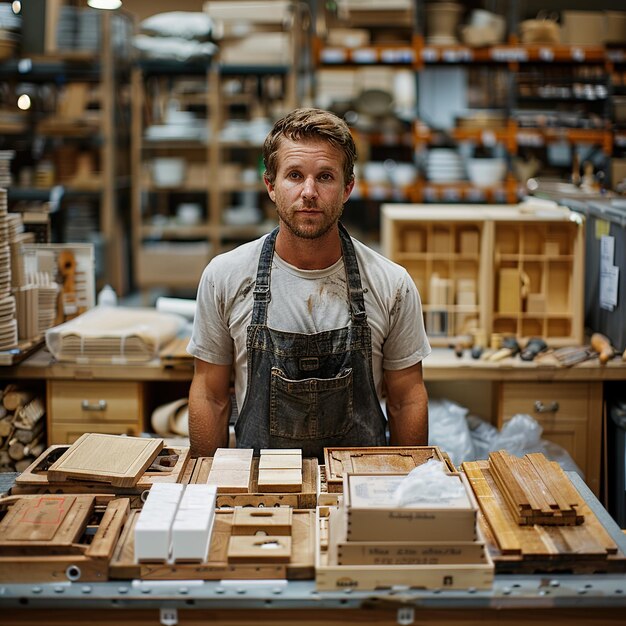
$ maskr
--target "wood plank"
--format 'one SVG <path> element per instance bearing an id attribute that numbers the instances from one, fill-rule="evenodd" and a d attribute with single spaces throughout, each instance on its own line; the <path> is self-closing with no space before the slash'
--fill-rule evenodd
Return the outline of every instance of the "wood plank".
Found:
<path id="1" fill-rule="evenodd" d="M 464 462 L 462 466 L 477 499 L 480 507 L 498 544 L 498 547 L 503 554 L 521 554 L 521 545 L 519 539 L 511 526 L 510 521 L 507 517 L 508 508 L 503 510 L 478 462 Z"/>
<path id="2" fill-rule="evenodd" d="M 164 445 L 163 440 L 134 437 L 127 437 L 94 433 L 84 433 L 48 470 L 48 480 L 60 482 L 71 479 L 104 482 L 121 487 L 133 487 L 143 473 L 150 465 Z"/>

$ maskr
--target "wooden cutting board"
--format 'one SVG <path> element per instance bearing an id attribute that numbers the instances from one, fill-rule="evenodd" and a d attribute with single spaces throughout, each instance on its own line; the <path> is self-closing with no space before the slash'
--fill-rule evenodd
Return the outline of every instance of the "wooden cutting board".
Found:
<path id="1" fill-rule="evenodd" d="M 164 446 L 163 439 L 157 439 L 119 436 L 96 433 L 84 433 L 48 470 L 48 480 L 51 482 L 71 480 L 82 480 L 103 482 L 120 487 L 133 487 Z"/>
<path id="2" fill-rule="evenodd" d="M 89 495 L 79 496 L 46 495 L 37 497 L 20 499 L 9 510 L 0 523 L 0 550 L 5 554 L 17 549 L 22 554 L 27 553 L 34 549 L 38 551 L 45 547 L 51 550 L 56 546 L 68 547 L 77 542 L 93 510 L 94 497 Z"/>

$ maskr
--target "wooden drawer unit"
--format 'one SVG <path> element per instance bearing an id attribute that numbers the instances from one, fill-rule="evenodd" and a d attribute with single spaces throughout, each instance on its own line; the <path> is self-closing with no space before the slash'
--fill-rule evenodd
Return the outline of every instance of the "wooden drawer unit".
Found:
<path id="1" fill-rule="evenodd" d="M 517 414 L 529 414 L 543 427 L 542 437 L 565 448 L 584 473 L 586 482 L 596 495 L 599 493 L 601 438 L 603 405 L 602 398 L 602 382 L 503 382 L 500 386 L 498 414 L 498 428 Z"/>
<path id="2" fill-rule="evenodd" d="M 112 381 L 82 381 L 52 380 L 48 382 L 47 392 L 49 445 L 70 443 L 85 432 L 96 432 L 101 433 L 139 435 L 143 429 L 144 419 L 144 388 L 142 382 Z"/>

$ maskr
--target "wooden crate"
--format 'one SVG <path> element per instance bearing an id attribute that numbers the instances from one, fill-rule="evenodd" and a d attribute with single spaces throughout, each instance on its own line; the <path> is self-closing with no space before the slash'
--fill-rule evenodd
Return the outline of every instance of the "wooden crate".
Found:
<path id="1" fill-rule="evenodd" d="M 243 579 L 314 579 L 314 567 L 315 513 L 311 510 L 294 510 L 292 518 L 291 555 L 287 562 L 228 563 L 228 546 L 232 534 L 234 509 L 216 510 L 208 558 L 205 563 L 186 563 L 148 562 L 136 563 L 134 557 L 134 527 L 139 511 L 132 511 L 111 560 L 109 572 L 111 578 L 124 579 L 165 580 L 189 580 L 193 579 L 208 580 Z"/>
<path id="2" fill-rule="evenodd" d="M 450 479 L 461 481 L 463 488 L 463 495 L 458 498 L 441 499 L 435 506 L 427 503 L 401 508 L 391 502 L 393 494 L 403 479 L 402 476 L 386 474 L 347 474 L 344 479 L 343 505 L 341 509 L 346 518 L 346 540 L 351 541 L 387 541 L 392 538 L 396 541 L 410 542 L 419 540 L 437 542 L 475 541 L 478 505 L 463 477 L 457 474 L 451 475 Z"/>
<path id="3" fill-rule="evenodd" d="M 334 539 L 329 528 L 330 516 L 341 515 L 340 511 L 331 507 L 326 510 L 321 506 L 318 510 L 315 572 L 317 589 L 321 591 L 333 591 L 345 589 L 372 590 L 397 586 L 428 589 L 464 589 L 468 588 L 489 589 L 493 583 L 494 567 L 487 550 L 476 548 L 480 556 L 475 562 L 461 557 L 457 563 L 451 562 L 399 564 L 368 564 L 338 565 L 336 556 L 337 546 L 333 547 Z"/>
<path id="4" fill-rule="evenodd" d="M 18 495 L 0 500 L 0 582 L 5 583 L 61 582 L 65 581 L 100 582 L 108 580 L 109 562 L 130 510 L 129 499 L 111 496 L 75 495 Z"/>

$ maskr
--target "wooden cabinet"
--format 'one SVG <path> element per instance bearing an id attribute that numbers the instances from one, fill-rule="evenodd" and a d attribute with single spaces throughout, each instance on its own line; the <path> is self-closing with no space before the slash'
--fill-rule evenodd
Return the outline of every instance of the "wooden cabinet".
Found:
<path id="1" fill-rule="evenodd" d="M 585 480 L 594 493 L 599 494 L 600 484 L 601 428 L 603 407 L 601 382 L 504 382 L 499 385 L 498 424 L 499 428 L 516 414 L 527 414 L 536 419 L 543 429 L 542 437 L 564 448 L 584 473 Z"/>
<path id="2" fill-rule="evenodd" d="M 584 222 L 580 216 L 566 209 L 546 210 L 531 204 L 512 205 L 382 205 L 382 249 L 384 254 L 407 269 L 416 283 L 422 298 L 427 332 L 433 345 L 447 345 L 458 336 L 479 332 L 488 338 L 493 333 L 516 336 L 521 342 L 535 336 L 543 337 L 551 346 L 583 343 Z"/>
<path id="3" fill-rule="evenodd" d="M 89 381 L 49 380 L 47 384 L 47 411 L 48 445 L 70 443 L 86 432 L 93 432 L 109 434 L 117 434 L 140 435 L 144 428 L 145 415 L 144 402 L 144 385 L 140 382 L 114 381 Z"/>

